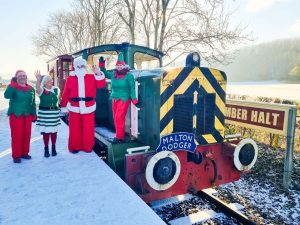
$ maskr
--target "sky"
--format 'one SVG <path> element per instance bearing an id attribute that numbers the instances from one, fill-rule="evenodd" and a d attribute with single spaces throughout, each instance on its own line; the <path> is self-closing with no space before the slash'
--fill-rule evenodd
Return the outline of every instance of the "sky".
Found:
<path id="1" fill-rule="evenodd" d="M 10 76 L 14 74 L 16 70 L 21 69 L 25 70 L 30 78 L 33 79 L 35 70 L 41 70 L 42 73 L 46 73 L 47 67 L 45 58 L 41 58 L 34 55 L 33 51 L 32 36 L 41 27 L 46 25 L 50 14 L 62 10 L 69 10 L 72 0 L 28 0 L 24 1 L 20 0 L 0 0 L 0 28 L 1 32 L 0 39 L 0 76 Z M 247 26 L 246 32 L 252 32 L 255 40 L 249 44 L 261 43 L 283 38 L 287 38 L 300 37 L 300 0 L 226 0 L 227 8 L 235 11 L 232 18 L 232 23 Z"/>

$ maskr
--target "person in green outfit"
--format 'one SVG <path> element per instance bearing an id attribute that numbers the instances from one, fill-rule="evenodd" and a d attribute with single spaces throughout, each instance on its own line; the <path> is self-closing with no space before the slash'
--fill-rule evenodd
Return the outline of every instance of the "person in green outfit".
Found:
<path id="1" fill-rule="evenodd" d="M 21 158 L 26 159 L 31 159 L 31 156 L 29 155 L 30 145 L 31 132 L 32 122 L 36 121 L 36 110 L 35 95 L 35 91 L 33 87 L 27 84 L 27 74 L 22 70 L 17 70 L 9 85 L 6 89 L 4 93 L 4 97 L 9 100 L 9 106 L 8 110 L 9 122 L 11 130 L 11 134 L 12 156 L 14 163 L 21 163 Z"/>
<path id="2" fill-rule="evenodd" d="M 51 136 L 52 149 L 51 147 L 51 156 L 57 156 L 56 148 L 56 144 L 58 127 L 60 125 L 59 110 L 59 88 L 53 85 L 53 79 L 48 75 L 41 76 L 40 71 L 36 70 L 35 75 L 37 80 L 36 87 L 36 91 L 40 98 L 40 102 L 37 121 L 36 125 L 39 131 L 43 135 L 44 147 L 44 157 L 48 158 L 50 156 L 49 149 L 49 140 Z"/>
<path id="3" fill-rule="evenodd" d="M 116 132 L 116 136 L 114 140 L 116 142 L 121 142 L 124 140 L 125 132 L 125 121 L 128 108 L 131 102 L 136 105 L 138 102 L 135 91 L 135 82 L 133 74 L 129 72 L 129 68 L 125 64 L 122 53 L 118 54 L 118 59 L 116 63 L 116 69 L 112 72 L 108 72 L 105 68 L 105 62 L 103 57 L 100 57 L 99 62 L 99 66 L 101 70 L 107 78 L 111 79 L 111 83 L 112 91 L 111 95 L 112 99 L 112 108 L 114 121 Z"/>

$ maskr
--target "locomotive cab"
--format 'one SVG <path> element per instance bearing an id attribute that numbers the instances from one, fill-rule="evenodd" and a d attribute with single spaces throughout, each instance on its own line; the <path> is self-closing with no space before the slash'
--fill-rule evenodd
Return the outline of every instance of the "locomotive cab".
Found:
<path id="1" fill-rule="evenodd" d="M 122 52 L 124 56 L 124 60 L 131 70 L 136 78 L 138 76 L 135 71 L 142 69 L 145 70 L 149 70 L 154 68 L 158 68 L 162 66 L 162 59 L 163 53 L 142 46 L 132 45 L 128 43 L 124 43 L 120 44 L 116 44 L 104 45 L 87 49 L 74 53 L 73 56 L 74 58 L 81 55 L 87 58 L 88 65 L 88 70 L 91 70 L 91 65 L 98 65 L 99 59 L 102 56 L 106 62 L 106 70 L 111 71 L 115 70 L 115 65 L 119 53 Z M 111 80 L 107 79 L 107 86 L 103 89 L 97 90 L 97 106 L 95 114 L 96 125 L 99 127 L 105 127 L 112 132 L 114 130 L 114 126 L 112 114 L 111 99 L 110 100 L 111 88 L 110 81 Z M 131 134 L 130 123 L 131 120 L 129 112 L 126 119 L 126 132 L 129 136 Z M 137 89 L 138 92 L 138 86 Z"/>

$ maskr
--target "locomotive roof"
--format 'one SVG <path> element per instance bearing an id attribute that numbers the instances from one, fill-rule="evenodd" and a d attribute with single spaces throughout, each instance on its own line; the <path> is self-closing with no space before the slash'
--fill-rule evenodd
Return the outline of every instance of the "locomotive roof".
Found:
<path id="1" fill-rule="evenodd" d="M 76 57 L 77 56 L 81 55 L 85 52 L 83 51 L 88 51 L 89 54 L 94 54 L 99 52 L 112 51 L 122 51 L 126 49 L 129 51 L 136 51 L 145 53 L 161 58 L 164 56 L 164 53 L 160 51 L 156 50 L 143 46 L 132 44 L 131 44 L 127 42 L 123 42 L 125 43 L 117 44 L 108 44 L 102 45 L 86 48 L 76 52 L 72 53 L 72 55 Z"/>
<path id="2" fill-rule="evenodd" d="M 126 54 L 125 55 L 132 52 L 138 52 L 146 54 L 156 57 L 160 59 L 160 64 L 162 64 L 162 58 L 164 55 L 164 53 L 147 47 L 128 43 L 124 42 L 125 43 L 117 44 L 108 44 L 91 47 L 80 50 L 75 52 L 71 54 L 68 54 L 60 55 L 49 60 L 49 61 L 46 62 L 49 63 L 55 60 L 60 59 L 72 59 L 72 57 L 77 57 L 84 54 L 88 54 L 87 55 L 106 52 L 113 52 L 111 51 L 119 52 L 123 52 Z M 146 57 L 148 56 L 143 56 Z"/>

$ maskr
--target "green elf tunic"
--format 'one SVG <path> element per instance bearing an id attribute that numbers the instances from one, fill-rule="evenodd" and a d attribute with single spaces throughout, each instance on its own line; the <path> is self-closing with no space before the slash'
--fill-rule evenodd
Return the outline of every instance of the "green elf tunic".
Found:
<path id="1" fill-rule="evenodd" d="M 125 102 L 129 99 L 134 100 L 132 99 L 136 99 L 135 88 L 135 82 L 133 74 L 131 73 L 130 72 L 125 75 L 124 78 L 118 78 L 118 79 L 114 76 L 114 72 L 109 72 L 104 68 L 106 67 L 100 67 L 101 71 L 105 74 L 105 77 L 111 80 L 111 84 L 112 90 L 111 97 L 116 100 L 121 99 L 122 99 L 123 102 Z"/>
<path id="2" fill-rule="evenodd" d="M 7 99 L 9 99 L 9 106 L 7 114 L 9 115 L 14 114 L 17 118 L 23 115 L 26 117 L 30 114 L 35 117 L 36 115 L 35 93 L 35 91 L 33 87 L 29 85 L 27 85 L 24 87 L 19 86 L 16 82 L 11 82 L 11 83 L 7 88 L 5 91 L 4 96 Z"/>
<path id="3" fill-rule="evenodd" d="M 37 124 L 37 129 L 42 133 L 55 133 L 58 131 L 58 127 L 61 123 L 60 124 L 59 111 L 58 98 L 59 92 L 59 88 L 57 87 L 53 87 L 52 89 L 48 91 L 44 89 L 43 90 L 40 96 L 40 102 L 38 114 Z"/>

